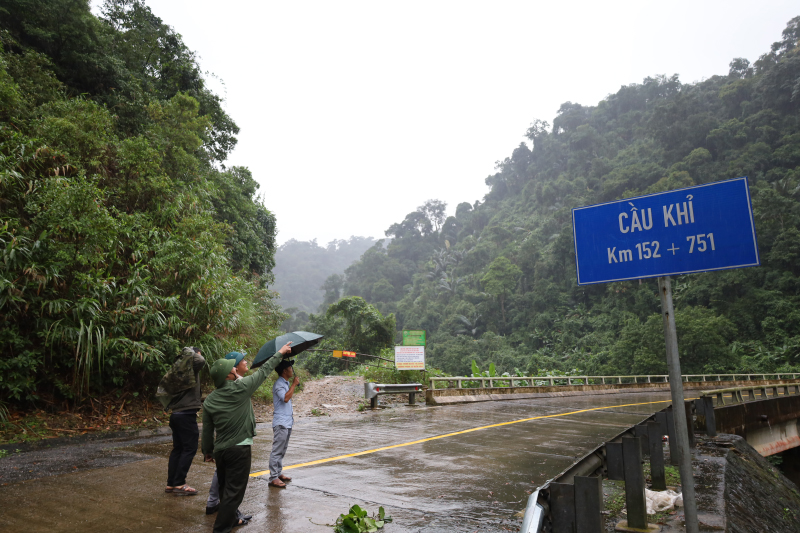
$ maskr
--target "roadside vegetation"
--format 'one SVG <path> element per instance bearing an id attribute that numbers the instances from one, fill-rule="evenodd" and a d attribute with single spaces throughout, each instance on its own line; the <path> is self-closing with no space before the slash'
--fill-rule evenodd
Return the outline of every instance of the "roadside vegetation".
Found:
<path id="1" fill-rule="evenodd" d="M 233 349 L 255 352 L 286 318 L 269 287 L 274 264 L 276 219 L 257 196 L 259 186 L 247 168 L 226 166 L 225 160 L 236 143 L 237 125 L 224 111 L 220 97 L 209 90 L 196 57 L 173 28 L 162 21 L 140 0 L 106 0 L 99 16 L 92 15 L 88 1 L 62 0 L 35 2 L 8 0 L 0 9 L 0 347 L 0 424 L 24 435 L 42 432 L 42 425 L 27 424 L 19 411 L 83 417 L 70 431 L 132 426 L 135 420 L 153 420 L 152 389 L 183 345 L 199 346 L 210 361 Z"/>

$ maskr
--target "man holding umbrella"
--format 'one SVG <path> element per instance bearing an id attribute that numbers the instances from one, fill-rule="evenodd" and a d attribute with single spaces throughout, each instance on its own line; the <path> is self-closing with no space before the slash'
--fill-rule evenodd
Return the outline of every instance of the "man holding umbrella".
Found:
<path id="1" fill-rule="evenodd" d="M 288 476 L 282 475 L 282 462 L 292 430 L 293 420 L 292 405 L 291 401 L 296 387 L 299 383 L 299 379 L 294 375 L 292 367 L 293 361 L 283 360 L 279 364 L 273 367 L 280 377 L 273 388 L 274 414 L 273 423 L 273 445 L 269 463 L 270 469 L 269 485 L 282 488 L 286 486 L 284 482 L 292 479 Z M 292 344 L 289 357 L 294 356 L 319 343 L 323 336 L 315 333 L 303 331 L 288 332 L 265 343 L 258 352 L 253 362 L 253 368 L 263 364 L 275 351 L 277 346 Z M 292 380 L 291 386 L 289 380 Z"/>
<path id="2" fill-rule="evenodd" d="M 205 400 L 203 407 L 202 449 L 206 462 L 216 462 L 221 496 L 218 513 L 214 525 L 214 533 L 229 533 L 233 527 L 248 523 L 236 513 L 245 495 L 251 464 L 251 447 L 256 431 L 255 418 L 252 406 L 251 397 L 268 376 L 270 371 L 276 368 L 285 356 L 291 353 L 291 341 L 287 343 L 265 361 L 260 362 L 261 367 L 249 376 L 240 378 L 235 369 L 236 359 L 219 359 L 212 366 L 210 372 L 216 388 Z"/>

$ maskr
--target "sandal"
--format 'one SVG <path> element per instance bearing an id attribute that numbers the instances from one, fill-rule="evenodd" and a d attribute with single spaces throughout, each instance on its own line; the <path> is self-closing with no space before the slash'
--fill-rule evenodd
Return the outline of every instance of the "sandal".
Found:
<path id="1" fill-rule="evenodd" d="M 182 486 L 173 488 L 172 492 L 176 494 L 183 495 L 194 495 L 199 494 L 197 490 L 187 485 Z"/>
<path id="2" fill-rule="evenodd" d="M 289 476 L 281 475 L 277 478 L 284 482 L 289 482 L 293 479 Z"/>
<path id="3" fill-rule="evenodd" d="M 282 482 L 279 478 L 276 478 L 268 483 L 268 485 L 273 486 L 279 488 L 286 488 L 286 484 Z"/>
<path id="4" fill-rule="evenodd" d="M 173 493 L 174 489 L 174 487 L 166 487 L 164 492 L 167 493 Z"/>
<path id="5" fill-rule="evenodd" d="M 244 526 L 249 524 L 249 520 L 248 520 L 241 518 L 240 518 L 237 524 L 232 527 L 235 527 Z"/>

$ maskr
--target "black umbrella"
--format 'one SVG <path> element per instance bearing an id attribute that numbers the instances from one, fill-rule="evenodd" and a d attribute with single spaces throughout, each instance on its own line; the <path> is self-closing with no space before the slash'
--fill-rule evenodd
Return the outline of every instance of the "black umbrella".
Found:
<path id="1" fill-rule="evenodd" d="M 262 346 L 258 352 L 251 366 L 252 368 L 256 368 L 264 363 L 288 342 L 292 342 L 291 348 L 291 352 L 284 357 L 292 357 L 317 344 L 323 336 L 318 334 L 302 331 L 287 333 L 269 341 Z"/>

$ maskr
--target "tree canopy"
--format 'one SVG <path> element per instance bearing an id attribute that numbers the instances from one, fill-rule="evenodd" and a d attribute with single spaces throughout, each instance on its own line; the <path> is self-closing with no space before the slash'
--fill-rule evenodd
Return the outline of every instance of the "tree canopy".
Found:
<path id="1" fill-rule="evenodd" d="M 452 373 L 469 373 L 473 358 L 483 367 L 493 361 L 499 371 L 573 370 L 596 374 L 667 372 L 656 280 L 632 281 L 577 287 L 570 210 L 574 207 L 748 175 L 763 266 L 756 268 L 679 276 L 674 282 L 676 317 L 683 368 L 688 372 L 772 372 L 800 365 L 800 96 L 800 17 L 790 20 L 780 40 L 754 63 L 742 58 L 732 59 L 729 72 L 694 83 L 682 83 L 677 75 L 656 75 L 623 87 L 593 106 L 564 102 L 553 121 L 533 120 L 522 141 L 485 181 L 492 189 L 481 201 L 460 203 L 440 224 L 424 205 L 387 229 L 388 246 L 374 246 L 344 272 L 343 294 L 361 296 L 385 314 L 394 313 L 399 329 L 427 329 L 429 363 Z"/>
<path id="2" fill-rule="evenodd" d="M 231 348 L 258 348 L 285 318 L 267 287 L 274 262 L 276 220 L 256 196 L 258 185 L 247 168 L 225 166 L 224 161 L 236 142 L 237 126 L 223 109 L 221 99 L 207 88 L 194 53 L 186 47 L 178 33 L 151 12 L 141 0 L 105 0 L 100 18 L 92 15 L 88 0 L 4 0 L 0 5 L 0 313 L 0 396 L 15 401 L 68 401 L 98 390 L 127 386 L 140 390 L 157 379 L 181 345 L 199 345 L 212 360 Z"/>

